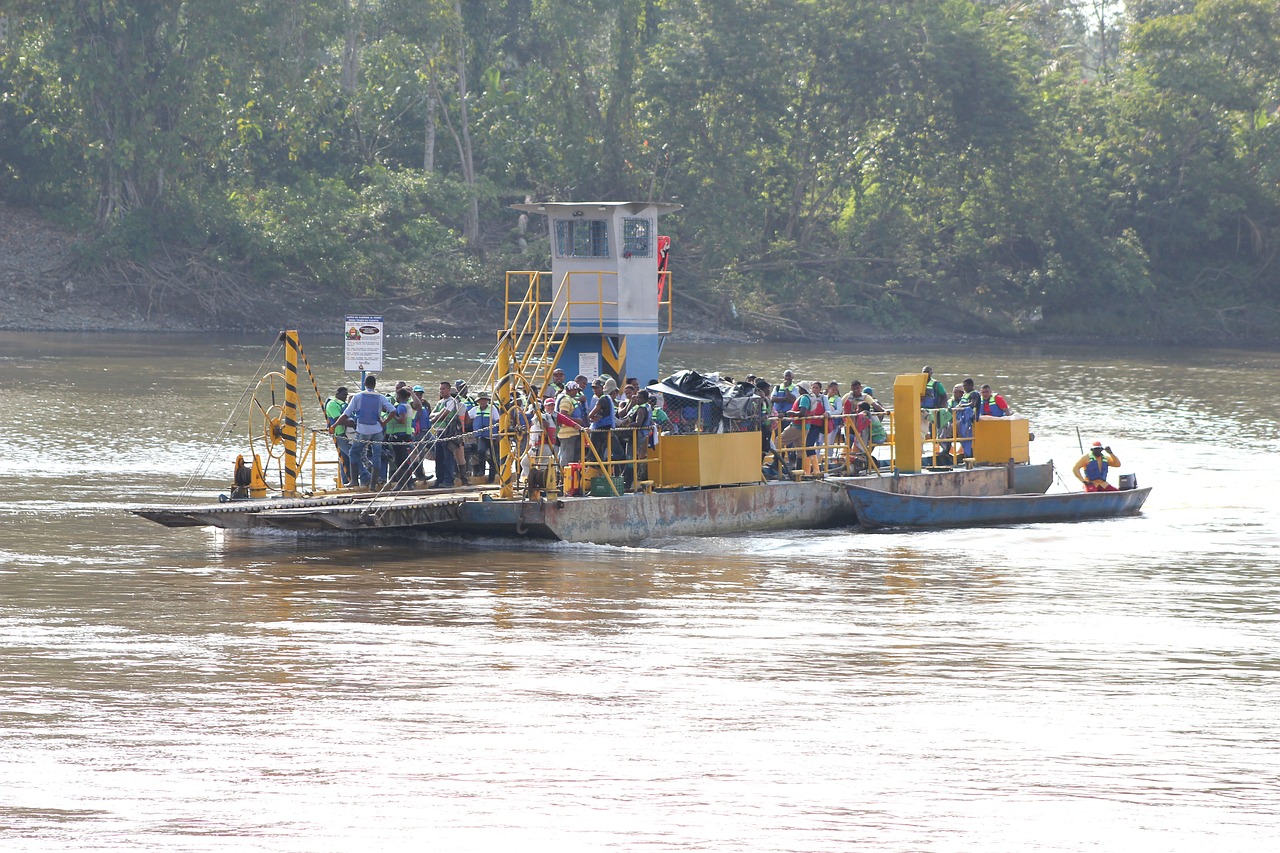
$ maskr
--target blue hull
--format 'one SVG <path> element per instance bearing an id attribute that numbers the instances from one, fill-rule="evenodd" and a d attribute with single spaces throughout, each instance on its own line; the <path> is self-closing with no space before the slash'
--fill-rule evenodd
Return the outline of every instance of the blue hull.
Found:
<path id="1" fill-rule="evenodd" d="M 1134 514 L 1140 511 L 1151 490 L 1147 488 L 1109 492 L 1082 492 L 1030 495 L 932 497 L 900 494 L 848 485 L 846 491 L 855 508 L 859 523 L 864 527 L 925 527 L 930 528 L 976 526 L 1040 522 L 1066 522 Z"/>

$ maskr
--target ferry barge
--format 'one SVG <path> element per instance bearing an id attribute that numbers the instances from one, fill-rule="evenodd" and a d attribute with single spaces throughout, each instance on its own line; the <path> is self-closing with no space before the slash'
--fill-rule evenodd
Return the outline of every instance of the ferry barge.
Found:
<path id="1" fill-rule="evenodd" d="M 889 443 L 882 448 L 822 446 L 824 474 L 765 479 L 760 428 L 734 423 L 707 397 L 672 400 L 679 393 L 665 385 L 660 388 L 669 405 L 687 403 L 698 416 L 678 434 L 664 434 L 646 459 L 601 457 L 585 439 L 581 470 L 562 470 L 552 456 L 533 458 L 529 476 L 521 473 L 523 401 L 537 403 L 558 365 L 571 374 L 656 377 L 663 343 L 671 330 L 671 277 L 665 263 L 669 241 L 657 235 L 657 220 L 678 204 L 593 202 L 515 205 L 522 213 L 546 216 L 553 250 L 552 270 L 508 272 L 504 321 L 482 386 L 491 391 L 499 412 L 498 477 L 495 485 L 421 491 L 324 488 L 317 472 L 338 463 L 317 458 L 334 445 L 323 415 L 323 398 L 295 331 L 282 332 L 284 368 L 263 378 L 248 399 L 249 446 L 236 462 L 232 493 L 218 502 L 139 508 L 132 513 L 170 527 L 209 526 L 232 531 L 318 531 L 361 537 L 431 534 L 526 537 L 605 544 L 630 544 L 673 537 L 856 525 L 858 518 L 845 486 L 852 484 L 902 494 L 932 496 L 985 496 L 1045 493 L 1053 478 L 1053 463 L 1030 463 L 1028 423 L 1020 418 L 981 419 L 975 425 L 971 455 L 954 465 L 930 465 L 919 425 L 925 374 L 906 374 L 895 379 Z M 317 406 L 302 406 L 301 378 L 308 378 Z M 846 477 L 856 456 L 872 472 Z M 635 490 L 621 489 L 621 473 L 631 468 Z"/>

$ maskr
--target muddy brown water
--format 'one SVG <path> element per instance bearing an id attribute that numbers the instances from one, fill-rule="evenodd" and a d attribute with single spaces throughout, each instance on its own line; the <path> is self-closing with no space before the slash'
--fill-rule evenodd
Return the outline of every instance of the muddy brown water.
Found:
<path id="1" fill-rule="evenodd" d="M 668 346 L 663 365 L 775 376 L 788 365 L 807 378 L 868 381 L 887 398 L 893 375 L 932 364 L 948 385 L 966 375 L 990 382 L 1033 422 L 1035 459 L 1053 458 L 1065 479 L 1082 440 L 1103 439 L 1154 493 L 1141 517 L 1073 524 L 881 535 L 831 530 L 651 542 L 635 548 L 441 539 L 367 545 L 311 536 L 234 537 L 206 529 L 168 530 L 125 514 L 126 507 L 180 499 L 201 466 L 200 494 L 215 495 L 242 440 L 217 433 L 268 349 L 261 338 L 0 334 L 0 396 L 7 414 L 0 465 L 0 837 L 4 850 L 130 850 L 596 849 L 792 851 L 1273 850 L 1280 833 L 1280 591 L 1280 524 L 1276 520 L 1280 409 L 1274 389 L 1280 355 L 1242 352 L 950 346 L 926 353 L 893 347 Z M 470 375 L 489 342 L 394 338 L 385 376 L 426 383 Z M 342 379 L 338 336 L 303 344 L 327 392 Z"/>

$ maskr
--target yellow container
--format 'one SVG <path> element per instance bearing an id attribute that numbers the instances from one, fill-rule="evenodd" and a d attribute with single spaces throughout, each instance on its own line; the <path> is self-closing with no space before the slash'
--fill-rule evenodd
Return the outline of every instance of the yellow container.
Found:
<path id="1" fill-rule="evenodd" d="M 658 448 L 660 462 L 650 464 L 650 475 L 657 488 L 695 487 L 760 482 L 763 478 L 761 470 L 761 440 L 759 431 L 736 433 L 676 435 L 662 436 Z"/>
<path id="2" fill-rule="evenodd" d="M 1005 464 L 1011 459 L 1016 463 L 1026 463 L 1030 461 L 1029 450 L 1029 421 L 1019 417 L 989 417 L 979 419 L 974 426 L 973 458 L 979 463 Z"/>

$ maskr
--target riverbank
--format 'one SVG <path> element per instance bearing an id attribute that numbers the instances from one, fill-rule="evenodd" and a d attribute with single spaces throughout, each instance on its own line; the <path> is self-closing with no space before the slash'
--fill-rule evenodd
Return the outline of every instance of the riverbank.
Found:
<path id="1" fill-rule="evenodd" d="M 461 293 L 439 303 L 402 298 L 381 298 L 352 301 L 337 308 L 309 293 L 303 282 L 282 281 L 265 288 L 236 273 L 212 268 L 199 257 L 167 255 L 147 265 L 118 263 L 108 270 L 85 271 L 78 255 L 85 238 L 52 224 L 31 211 L 0 204 L 0 330 L 102 332 L 272 331 L 287 327 L 309 332 L 332 332 L 346 313 L 381 314 L 416 332 L 434 336 L 491 334 L 502 309 L 500 300 L 488 294 Z M 956 343 L 994 338 L 952 328 L 908 332 L 880 330 L 865 323 L 836 324 L 827 319 L 808 329 L 781 323 L 771 328 L 767 318 L 741 318 L 677 290 L 673 341 L 694 343 L 749 342 L 764 340 L 821 340 L 848 343 Z"/>

